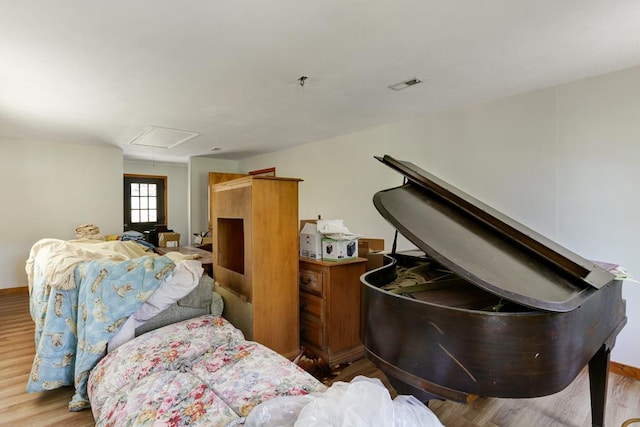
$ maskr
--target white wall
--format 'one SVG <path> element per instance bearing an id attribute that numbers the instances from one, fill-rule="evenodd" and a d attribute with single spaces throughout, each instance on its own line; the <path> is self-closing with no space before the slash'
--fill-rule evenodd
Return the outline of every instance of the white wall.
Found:
<path id="1" fill-rule="evenodd" d="M 0 248 L 0 288 L 22 287 L 28 285 L 24 267 L 31 247 L 37 240 L 46 237 L 65 239 L 75 238 L 75 228 L 80 224 L 95 223 L 103 234 L 119 233 L 122 227 L 122 151 L 118 148 L 52 143 L 0 137 L 0 174 L 2 207 L 0 211 L 0 234 L 2 241 Z"/>
<path id="2" fill-rule="evenodd" d="M 170 227 L 182 230 L 185 221 L 177 216 L 186 210 L 187 235 L 208 228 L 208 171 L 242 172 L 276 166 L 278 175 L 303 178 L 300 187 L 300 218 L 343 218 L 354 233 L 385 239 L 388 250 L 395 230 L 377 213 L 370 200 L 375 192 L 401 184 L 402 177 L 377 161 L 372 156 L 387 154 L 412 162 L 585 257 L 619 263 L 640 278 L 640 262 L 635 245 L 640 229 L 637 212 L 640 207 L 640 192 L 634 190 L 640 179 L 640 67 L 519 96 L 424 117 L 418 120 L 385 126 L 237 162 L 192 157 L 183 188 L 178 185 L 184 167 L 158 165 L 154 168 L 171 168 L 165 173 L 156 173 L 151 165 L 135 165 L 123 161 L 120 149 L 0 138 L 0 172 L 3 206 L 0 212 L 0 289 L 27 285 L 24 264 L 31 244 L 43 237 L 73 238 L 75 226 L 88 222 L 96 223 L 105 234 L 122 231 L 122 172 L 168 175 L 170 183 Z M 624 292 L 629 323 L 619 336 L 611 359 L 640 368 L 640 349 L 634 341 L 640 332 L 640 285 L 625 281 Z M 399 249 L 411 248 L 410 242 L 400 239 Z"/>
<path id="3" fill-rule="evenodd" d="M 371 201 L 374 192 L 401 184 L 402 176 L 376 161 L 372 156 L 387 154 L 403 160 L 408 160 L 586 258 L 619 263 L 640 279 L 640 259 L 635 241 L 640 234 L 640 192 L 634 187 L 640 183 L 640 67 L 527 94 L 430 116 L 421 119 L 372 129 L 244 160 L 240 164 L 240 171 L 276 166 L 278 175 L 304 178 L 300 186 L 300 218 L 312 218 L 319 214 L 326 218 L 343 218 L 351 231 L 370 237 L 383 237 L 389 250 L 394 230 L 377 213 Z M 619 336 L 611 359 L 624 364 L 640 368 L 640 348 L 635 341 L 640 334 L 640 285 L 627 281 L 622 294 L 627 300 L 628 324 Z M 405 240 L 400 240 L 399 250 L 413 247 Z"/>
<path id="4" fill-rule="evenodd" d="M 187 164 L 179 164 L 152 162 L 133 161 L 127 160 L 124 163 L 124 173 L 131 174 L 167 176 L 167 192 L 168 228 L 180 234 L 180 245 L 186 245 L 190 243 L 189 234 L 189 220 L 188 211 L 189 205 L 188 201 L 189 199 L 187 190 L 189 181 L 188 168 Z M 119 231 L 122 232 L 122 224 Z M 120 218 L 122 223 L 122 212 Z"/>

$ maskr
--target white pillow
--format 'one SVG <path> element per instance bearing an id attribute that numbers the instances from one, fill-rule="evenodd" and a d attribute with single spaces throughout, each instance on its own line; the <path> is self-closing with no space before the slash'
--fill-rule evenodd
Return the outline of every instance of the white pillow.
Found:
<path id="1" fill-rule="evenodd" d="M 187 295 L 197 286 L 204 271 L 200 262 L 193 260 L 184 260 L 177 263 L 171 275 L 166 279 L 160 285 L 138 310 L 125 321 L 120 330 L 110 340 L 107 347 L 109 353 L 121 345 L 135 337 L 135 329 L 162 311 L 175 302 Z"/>

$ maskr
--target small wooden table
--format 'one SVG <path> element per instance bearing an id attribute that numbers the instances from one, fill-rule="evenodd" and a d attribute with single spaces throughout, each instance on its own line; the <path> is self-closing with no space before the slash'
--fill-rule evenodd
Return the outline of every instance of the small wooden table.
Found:
<path id="1" fill-rule="evenodd" d="M 213 253 L 209 251 L 199 248 L 195 246 L 179 246 L 177 247 L 156 247 L 155 252 L 161 255 L 164 255 L 169 252 L 178 252 L 187 255 L 197 255 L 196 260 L 200 261 L 202 264 L 206 274 L 213 278 L 213 273 L 212 269 L 213 265 Z"/>

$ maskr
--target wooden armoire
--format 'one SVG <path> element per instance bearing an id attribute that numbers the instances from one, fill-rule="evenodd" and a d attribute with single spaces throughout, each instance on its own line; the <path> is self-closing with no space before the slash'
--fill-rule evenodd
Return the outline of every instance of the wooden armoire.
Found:
<path id="1" fill-rule="evenodd" d="M 299 352 L 298 227 L 298 184 L 301 179 L 250 175 L 214 184 L 210 190 L 213 266 L 216 285 L 215 291 L 222 295 L 225 304 L 224 317 L 241 330 L 247 339 L 259 342 L 289 358 L 293 358 Z"/>

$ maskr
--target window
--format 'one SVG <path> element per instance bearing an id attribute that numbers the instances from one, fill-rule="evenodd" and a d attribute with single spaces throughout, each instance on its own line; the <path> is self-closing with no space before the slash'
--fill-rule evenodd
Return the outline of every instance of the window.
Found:
<path id="1" fill-rule="evenodd" d="M 134 230 L 142 232 L 154 229 L 157 224 L 166 224 L 166 177 L 131 175 L 124 175 L 124 231 Z"/>
<path id="2" fill-rule="evenodd" d="M 130 196 L 131 206 L 130 210 L 131 214 L 131 223 L 152 222 L 157 222 L 157 184 L 153 183 L 146 183 L 132 182 L 130 185 Z"/>

